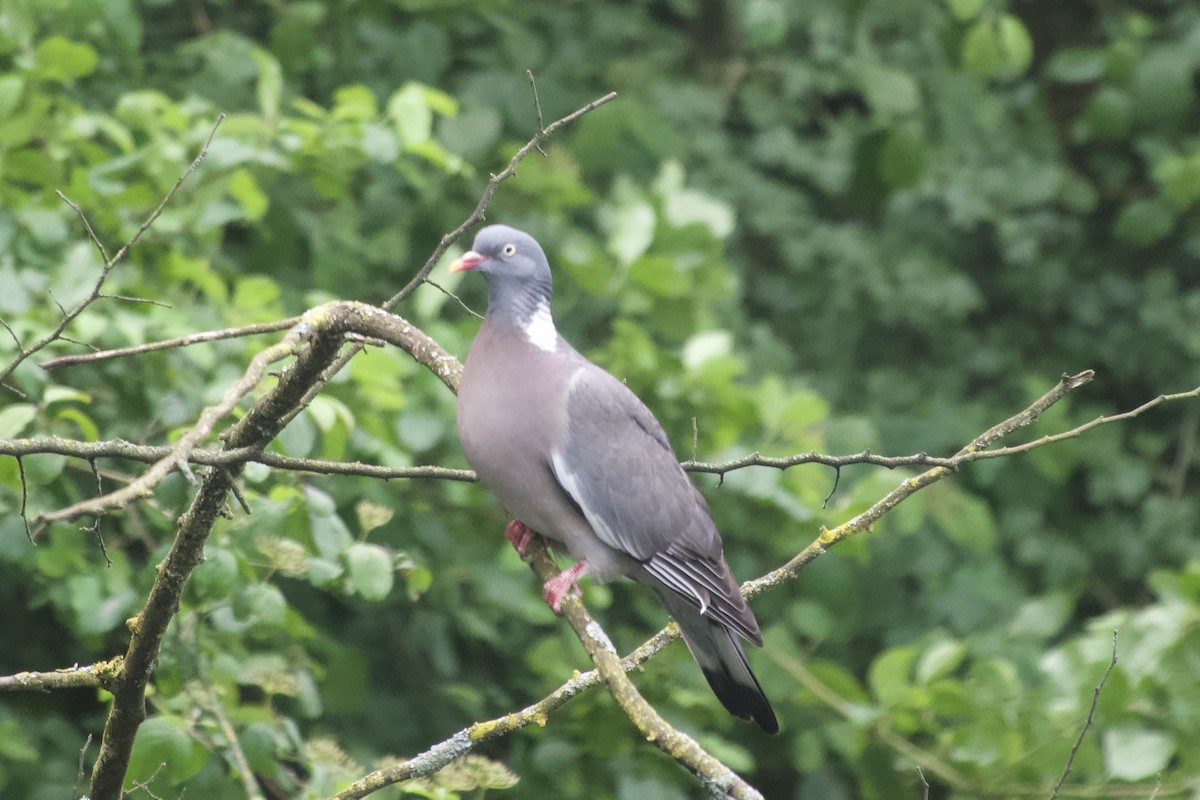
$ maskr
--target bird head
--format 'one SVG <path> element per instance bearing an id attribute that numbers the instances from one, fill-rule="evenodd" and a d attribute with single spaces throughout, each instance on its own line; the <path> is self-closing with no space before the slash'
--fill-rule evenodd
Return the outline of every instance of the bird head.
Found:
<path id="1" fill-rule="evenodd" d="M 549 285 L 551 278 L 549 265 L 543 250 L 536 240 L 527 233 L 505 225 L 492 225 L 479 230 L 471 249 L 449 265 L 450 272 L 477 271 L 483 274 L 490 280 L 503 279 L 535 285 Z"/>

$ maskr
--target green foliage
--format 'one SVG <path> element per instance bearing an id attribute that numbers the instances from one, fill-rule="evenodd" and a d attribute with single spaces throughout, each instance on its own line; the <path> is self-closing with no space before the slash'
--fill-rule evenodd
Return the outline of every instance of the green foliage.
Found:
<path id="1" fill-rule="evenodd" d="M 0 2 L 0 287 L 0 365 L 48 332 L 96 281 L 103 260 L 59 190 L 81 207 L 109 255 L 136 233 L 226 113 L 205 160 L 111 276 L 104 292 L 168 305 L 100 299 L 66 330 L 71 339 L 111 348 L 292 315 L 332 297 L 381 301 L 404 283 L 536 125 L 525 68 L 533 69 L 546 122 L 614 88 L 622 97 L 551 138 L 495 196 L 487 216 L 530 229 L 551 251 L 560 329 L 649 401 L 683 457 L 859 451 L 948 454 L 1043 391 L 1059 374 L 1095 367 L 1099 378 L 1029 429 L 1040 436 L 1200 383 L 1200 294 L 1193 270 L 1200 247 L 1196 7 L 913 0 L 583 3 L 207 3 L 193 15 L 164 2 Z M 750 655 L 785 728 L 771 741 L 727 718 L 681 647 L 670 648 L 635 678 L 656 706 L 771 797 L 920 797 L 911 742 L 941 797 L 1056 782 L 1120 636 L 1120 652 L 1070 780 L 1174 786 L 1197 778 L 1200 581 L 1194 409 L 1174 406 L 1017 458 L 978 463 L 902 504 L 871 533 L 843 543 L 755 605 L 768 645 Z M 375 766 L 413 755 L 468 724 L 519 709 L 556 688 L 587 661 L 501 536 L 503 514 L 478 486 L 320 476 L 250 465 L 243 477 L 245 503 L 217 526 L 164 645 L 126 785 L 143 780 L 160 796 L 244 797 L 235 749 L 265 784 L 292 798 L 327 797 Z M 89 529 L 55 524 L 30 546 L 21 521 L 21 469 L 6 457 L 0 461 L 0 596 L 11 646 L 0 654 L 0 674 L 93 662 L 121 653 L 192 486 L 173 475 L 152 498 Z M 170 443 L 238 377 L 264 338 L 211 343 L 45 373 L 29 361 L 0 390 L 0 435 Z M 634 738 L 610 699 L 594 691 L 455 768 L 382 796 L 501 796 L 536 797 L 692 797 L 696 784 Z M 278 453 L 388 465 L 461 464 L 448 392 L 401 352 L 369 347 L 271 445 Z M 905 475 L 864 467 L 829 470 L 802 467 L 699 477 L 740 578 L 762 574 L 893 488 Z M 0 709 L 0 795 L 38 799 L 70 795 L 86 734 L 101 731 L 107 694 L 80 691 L 16 697 Z M 22 459 L 30 512 L 60 507 L 127 480 L 141 465 L 40 455 Z M 665 621 L 645 592 L 623 584 L 585 587 L 585 598 L 625 650 Z M 398 311 L 463 356 L 477 323 L 441 291 L 425 285 Z M 433 279 L 479 310 L 483 288 L 437 271 Z M 47 354 L 81 351 L 63 340 Z"/>

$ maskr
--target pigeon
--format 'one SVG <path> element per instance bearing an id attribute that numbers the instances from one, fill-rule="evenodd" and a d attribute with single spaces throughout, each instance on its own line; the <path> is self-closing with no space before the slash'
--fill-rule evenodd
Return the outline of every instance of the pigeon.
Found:
<path id="1" fill-rule="evenodd" d="M 514 518 L 505 533 L 520 552 L 535 531 L 578 562 L 545 583 L 544 596 L 555 612 L 583 574 L 602 581 L 624 576 L 652 589 L 678 624 L 685 641 L 719 701 L 736 717 L 753 720 L 767 733 L 777 733 L 778 721 L 746 658 L 739 637 L 761 647 L 761 630 L 724 558 L 722 541 L 704 499 L 681 467 L 659 421 L 626 385 L 584 357 L 559 335 L 551 313 L 552 275 L 544 250 L 531 235 L 506 225 L 491 225 L 479 230 L 471 249 L 451 264 L 450 272 L 481 272 L 488 281 L 488 309 L 463 368 L 457 402 L 457 429 L 463 451 L 480 480 Z"/>

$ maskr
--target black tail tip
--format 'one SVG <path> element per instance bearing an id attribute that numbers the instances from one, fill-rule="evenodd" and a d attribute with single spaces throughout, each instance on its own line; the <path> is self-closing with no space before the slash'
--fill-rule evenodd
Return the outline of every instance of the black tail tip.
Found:
<path id="1" fill-rule="evenodd" d="M 764 698 L 760 698 L 761 702 L 761 706 L 754 711 L 749 717 L 742 717 L 745 719 L 750 719 L 756 723 L 764 732 L 770 735 L 776 735 L 779 731 L 779 725 L 773 710 Z"/>
<path id="2" fill-rule="evenodd" d="M 750 681 L 739 681 L 725 671 L 703 671 L 715 694 L 725 708 L 735 717 L 755 722 L 765 733 L 775 735 L 779 730 L 779 723 L 770 704 L 753 674 L 747 668 L 745 677 Z"/>

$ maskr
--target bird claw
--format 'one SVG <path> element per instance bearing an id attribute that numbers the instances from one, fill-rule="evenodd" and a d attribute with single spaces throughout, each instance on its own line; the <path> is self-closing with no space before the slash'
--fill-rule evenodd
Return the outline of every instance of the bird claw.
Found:
<path id="1" fill-rule="evenodd" d="M 560 613 L 563 599 L 569 592 L 579 597 L 582 592 L 577 582 L 587 571 L 587 567 L 583 562 L 579 562 L 544 582 L 543 597 L 554 613 Z"/>
<path id="2" fill-rule="evenodd" d="M 535 532 L 519 520 L 513 519 L 506 525 L 505 535 L 519 555 L 523 557 L 526 549 Z"/>

